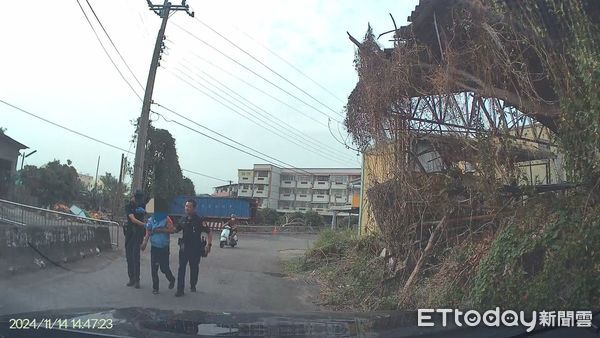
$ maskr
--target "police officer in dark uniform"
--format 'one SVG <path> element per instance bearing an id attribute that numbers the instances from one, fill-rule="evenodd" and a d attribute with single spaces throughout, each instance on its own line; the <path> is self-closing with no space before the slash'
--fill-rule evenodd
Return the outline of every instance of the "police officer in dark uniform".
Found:
<path id="1" fill-rule="evenodd" d="M 207 256 L 212 246 L 212 234 L 209 228 L 203 225 L 202 218 L 196 212 L 197 203 L 195 199 L 186 200 L 185 209 L 186 215 L 177 225 L 177 232 L 183 231 L 183 236 L 179 240 L 180 249 L 179 254 L 179 262 L 176 297 L 181 297 L 184 293 L 184 282 L 187 265 L 189 264 L 190 268 L 190 288 L 192 292 L 196 292 L 196 287 L 198 276 L 200 259 Z"/>
<path id="2" fill-rule="evenodd" d="M 126 204 L 125 211 L 127 218 L 127 224 L 124 229 L 125 237 L 125 245 L 127 264 L 129 279 L 127 286 L 133 286 L 139 289 L 140 287 L 140 249 L 145 233 L 145 225 L 144 220 L 145 214 L 144 195 L 141 190 L 137 190 L 134 195 L 134 197 L 127 206 Z"/>

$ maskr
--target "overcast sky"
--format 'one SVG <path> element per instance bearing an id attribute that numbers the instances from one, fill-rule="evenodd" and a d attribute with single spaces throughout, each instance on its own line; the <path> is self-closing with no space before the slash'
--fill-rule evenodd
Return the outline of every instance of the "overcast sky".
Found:
<path id="1" fill-rule="evenodd" d="M 377 34 L 394 28 L 388 13 L 393 13 L 398 25 L 404 25 L 418 0 L 346 1 L 321 0 L 309 1 L 210 1 L 188 0 L 197 18 L 228 38 L 322 103 L 317 102 L 240 51 L 197 21 L 180 11 L 170 18 L 167 30 L 166 51 L 159 69 L 153 97 L 156 102 L 169 107 L 188 118 L 272 157 L 297 167 L 361 167 L 356 153 L 339 143 L 347 138 L 345 131 L 334 119 L 342 121 L 344 104 L 357 79 L 353 64 L 355 48 L 346 36 L 346 30 L 361 40 L 369 21 Z M 1 11 L 0 29 L 3 33 L 3 51 L 0 55 L 0 98 L 52 121 L 122 148 L 134 150 L 129 141 L 134 130 L 130 122 L 141 114 L 141 102 L 118 74 L 99 44 L 75 0 L 54 1 L 30 0 L 25 8 Z M 100 155 L 100 172 L 118 173 L 121 151 L 102 145 L 65 131 L 8 107 L 0 103 L 0 127 L 7 128 L 6 134 L 38 152 L 25 160 L 27 164 L 41 165 L 54 159 L 64 162 L 69 158 L 80 173 L 95 174 L 97 160 Z M 144 0 L 88 0 L 137 78 L 145 85 L 155 38 L 160 22 L 158 16 L 148 10 Z M 154 125 L 168 130 L 175 136 L 181 167 L 226 180 L 237 181 L 237 169 L 265 162 L 216 142 L 153 114 Z M 237 108 L 238 114 L 211 99 L 173 75 L 185 71 L 193 80 L 180 75 L 199 88 L 205 72 L 257 106 L 256 110 L 267 117 L 262 121 Z M 114 60 L 141 97 L 143 92 L 105 37 L 84 0 L 80 0 Z M 266 82 L 175 26 L 180 26 L 312 106 L 303 103 Z M 223 182 L 183 172 L 195 182 L 197 192 L 211 192 L 211 188 Z M 318 141 L 320 150 L 290 135 L 290 128 L 265 113 L 273 115 L 300 131 L 303 137 Z M 333 93 L 328 93 L 265 49 L 261 44 L 269 48 Z M 287 104 L 283 104 L 218 69 L 225 69 Z M 195 129 L 205 131 L 158 107 L 154 106 L 165 118 L 188 124 Z M 381 45 L 390 46 L 389 35 L 380 39 Z M 331 133 L 327 127 L 326 114 L 331 116 Z M 305 145 L 306 149 L 291 142 L 289 138 Z M 220 93 L 240 107 L 244 106 Z"/>

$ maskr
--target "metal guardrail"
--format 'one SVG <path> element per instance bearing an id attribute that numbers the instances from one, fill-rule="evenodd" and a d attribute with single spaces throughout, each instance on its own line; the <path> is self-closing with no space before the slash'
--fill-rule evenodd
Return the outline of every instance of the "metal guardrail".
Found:
<path id="1" fill-rule="evenodd" d="M 112 221 L 89 218 L 48 209 L 40 208 L 11 201 L 0 199 L 0 223 L 4 222 L 13 225 L 25 226 L 29 225 L 46 226 L 103 226 L 108 227 L 111 239 L 111 245 L 119 247 L 119 232 L 123 228 L 119 223 Z"/>

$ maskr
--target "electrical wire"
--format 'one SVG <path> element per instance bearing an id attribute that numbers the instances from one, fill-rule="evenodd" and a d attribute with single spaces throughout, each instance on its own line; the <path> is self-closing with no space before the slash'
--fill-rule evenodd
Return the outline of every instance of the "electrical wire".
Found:
<path id="1" fill-rule="evenodd" d="M 234 47 L 242 52 L 263 66 L 283 80 L 302 92 L 303 93 L 334 113 L 335 114 L 342 115 L 341 113 L 336 111 L 306 91 L 295 84 L 275 70 L 264 63 L 253 55 L 242 48 L 237 44 L 231 41 L 230 39 L 223 35 L 201 20 L 196 17 L 194 19 L 201 24 L 226 41 Z"/>
<path id="2" fill-rule="evenodd" d="M 211 132 L 236 144 L 243 147 L 255 152 L 272 160 L 277 162 L 284 163 L 276 158 L 259 151 L 251 147 L 241 143 L 233 139 L 228 137 L 225 135 L 205 126 L 200 124 L 197 122 L 192 120 L 170 108 L 155 102 L 154 104 L 183 119 L 193 124 Z M 261 160 L 265 160 L 262 157 Z M 161 113 L 156 113 L 159 114 Z"/>
<path id="3" fill-rule="evenodd" d="M 316 155 L 320 155 L 326 159 L 331 160 L 330 156 L 323 155 L 319 153 L 315 153 L 312 149 L 308 148 L 304 145 L 291 140 L 284 135 L 275 130 L 267 128 L 266 126 L 250 118 L 238 110 L 239 109 L 260 120 L 261 119 L 257 117 L 254 114 L 225 98 L 211 89 L 200 83 L 196 81 L 188 75 L 180 71 L 182 73 L 196 83 L 228 103 L 236 107 L 237 109 L 235 109 L 212 96 L 180 76 L 176 74 L 169 69 L 166 69 L 166 71 L 174 76 L 199 92 L 224 106 L 232 111 L 238 115 L 246 119 L 259 127 L 268 131 L 273 134 L 302 148 L 311 152 Z M 262 120 L 261 120 L 263 123 L 268 123 Z M 345 165 L 347 163 L 342 163 Z"/>
<path id="4" fill-rule="evenodd" d="M 282 120 L 253 103 L 210 75 L 202 71 L 202 73 L 209 77 L 227 90 L 227 91 L 220 88 L 213 83 L 192 70 L 188 66 L 181 65 L 194 75 L 202 80 L 213 88 L 233 99 L 245 107 L 252 110 L 266 119 L 265 123 L 269 124 L 273 127 L 290 132 L 289 136 L 293 136 L 300 142 L 305 142 L 315 148 L 307 150 L 312 151 L 314 150 L 326 156 L 333 157 L 339 160 L 344 161 L 349 160 L 344 158 L 340 153 L 328 148 L 324 148 L 322 144 L 315 140 L 314 141 L 309 137 L 305 136 L 301 131 Z M 241 98 L 242 100 L 238 99 L 237 97 Z"/>
<path id="5" fill-rule="evenodd" d="M 2 103 L 14 109 L 22 112 L 43 121 L 65 130 L 83 137 L 110 147 L 127 153 L 131 153 L 131 152 L 121 147 L 117 146 L 111 144 L 92 137 L 59 124 L 46 119 L 38 115 L 32 113 L 26 110 L 0 99 L 0 103 Z"/>
<path id="6" fill-rule="evenodd" d="M 102 42 L 96 30 L 90 20 L 87 14 L 81 4 L 79 0 L 76 0 L 78 5 L 95 36 L 105 53 L 108 58 L 123 80 L 134 93 L 140 101 L 143 101 L 142 97 L 140 96 L 118 67 L 106 48 Z"/>
<path id="7" fill-rule="evenodd" d="M 99 18 L 96 14 L 94 9 L 90 3 L 89 0 L 85 0 L 90 9 L 91 9 L 92 13 L 107 37 L 109 41 L 115 50 L 126 67 L 138 84 L 142 90 L 146 89 L 144 87 L 124 58 L 115 44 L 112 39 L 110 35 L 107 31 Z"/>
<path id="8" fill-rule="evenodd" d="M 327 124 L 317 119 L 313 116 L 309 115 L 295 107 L 284 101 L 274 96 L 268 92 L 256 86 L 250 82 L 235 74 L 215 64 L 209 60 L 202 57 L 194 53 L 190 53 L 195 57 L 201 60 L 219 70 L 239 81 L 243 83 L 265 95 L 282 104 L 306 117 L 311 120 L 326 128 L 327 128 Z M 183 60 L 186 61 L 185 57 Z M 194 65 L 194 67 L 198 67 Z"/>
<path id="9" fill-rule="evenodd" d="M 182 168 L 181 170 L 187 172 L 200 176 L 212 179 L 229 183 L 232 180 L 226 180 L 218 178 L 208 175 L 204 174 L 194 171 Z"/>
<path id="10" fill-rule="evenodd" d="M 114 149 L 130 154 L 135 154 L 130 150 L 126 150 L 126 149 L 109 143 L 95 138 L 62 125 L 49 120 L 42 117 L 24 109 L 10 103 L 0 98 L 0 102 L 14 109 L 31 116 L 35 118 L 50 124 L 67 131 L 95 142 L 99 143 Z M 229 180 L 220 179 L 218 178 L 196 172 L 186 169 L 182 169 L 182 170 L 202 176 L 225 182 L 229 182 Z"/>
<path id="11" fill-rule="evenodd" d="M 288 65 L 300 74 L 316 85 L 338 101 L 343 104 L 345 104 L 344 100 L 340 99 L 337 95 L 332 92 L 304 72 L 286 59 L 259 41 L 255 38 L 249 35 L 249 34 L 235 26 L 234 27 L 235 29 L 243 34 L 252 40 L 260 46 L 279 59 Z"/>
<path id="12" fill-rule="evenodd" d="M 343 145 L 348 149 L 354 150 L 355 151 L 360 152 L 360 150 L 355 148 L 353 148 L 341 141 L 337 139 L 332 130 L 331 131 L 330 121 L 328 121 L 328 129 L 331 135 L 334 139 L 335 140 L 339 143 Z"/>
<path id="13" fill-rule="evenodd" d="M 197 133 L 212 140 L 239 151 L 248 155 L 259 159 L 266 162 L 266 163 L 278 166 L 281 166 L 281 164 L 274 163 L 262 157 L 244 150 L 215 138 L 191 127 L 174 120 L 170 120 L 165 117 L 161 114 L 157 113 L 165 122 L 169 123 L 173 123 L 178 125 L 189 130 Z M 289 167 L 286 168 L 298 173 L 304 172 L 309 175 L 313 175 L 312 173 L 296 167 L 280 160 L 277 161 Z"/>
<path id="14" fill-rule="evenodd" d="M 192 37 L 225 57 L 253 74 L 258 77 L 292 97 L 306 105 L 310 107 L 314 110 L 328 118 L 341 123 L 340 121 L 332 117 L 324 112 L 320 109 L 309 103 L 269 80 L 235 59 L 200 38 L 179 25 L 175 23 L 173 25 L 186 33 Z"/>

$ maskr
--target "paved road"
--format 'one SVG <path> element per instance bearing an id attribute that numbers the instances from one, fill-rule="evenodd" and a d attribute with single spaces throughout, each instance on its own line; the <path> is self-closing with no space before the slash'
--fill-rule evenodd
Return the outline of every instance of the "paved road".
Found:
<path id="1" fill-rule="evenodd" d="M 279 311 L 292 312 L 318 311 L 319 307 L 311 302 L 318 290 L 304 282 L 289 279 L 281 276 L 281 259 L 300 253 L 314 240 L 315 235 L 260 235 L 242 234 L 239 247 L 222 249 L 215 245 L 210 255 L 201 261 L 198 293 L 191 293 L 186 280 L 186 295 L 182 298 L 174 298 L 174 290 L 168 290 L 166 278 L 159 272 L 161 286 L 160 294 L 152 295 L 151 288 L 149 250 L 143 251 L 141 265 L 142 286 L 140 290 L 124 286 L 127 281 L 126 266 L 122 248 L 118 252 L 87 259 L 67 265 L 71 272 L 56 267 L 0 280 L 0 315 L 21 312 L 86 307 L 105 307 L 118 308 L 134 306 L 174 310 L 198 310 L 222 312 L 234 311 L 239 312 Z M 177 265 L 177 234 L 171 237 L 171 269 L 176 276 Z M 186 277 L 189 281 L 189 269 Z"/>

